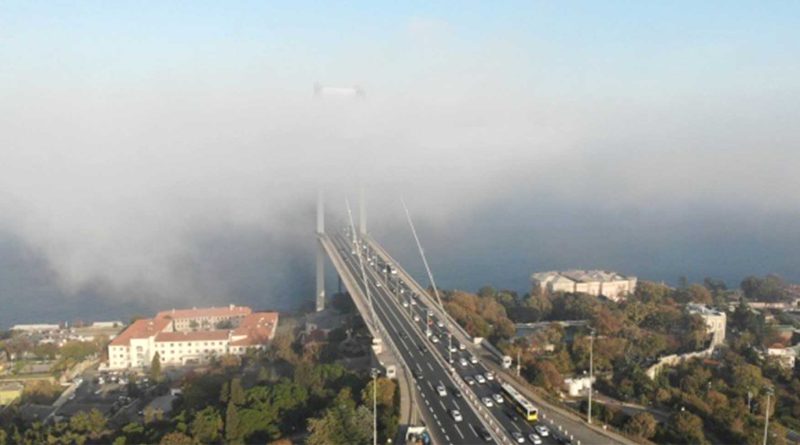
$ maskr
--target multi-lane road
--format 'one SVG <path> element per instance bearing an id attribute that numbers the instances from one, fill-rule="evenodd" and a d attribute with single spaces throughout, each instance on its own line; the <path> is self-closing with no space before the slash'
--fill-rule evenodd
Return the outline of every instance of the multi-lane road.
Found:
<path id="1" fill-rule="evenodd" d="M 376 315 L 398 349 L 401 357 L 412 371 L 422 413 L 435 442 L 446 444 L 472 444 L 490 441 L 489 436 L 510 441 L 522 437 L 523 443 L 540 442 L 546 444 L 558 443 L 555 430 L 544 437 L 534 429 L 535 425 L 520 417 L 511 401 L 504 397 L 498 380 L 470 350 L 472 345 L 462 345 L 451 335 L 444 321 L 436 318 L 421 296 L 412 291 L 413 287 L 391 272 L 391 268 L 364 244 L 356 244 L 346 235 L 333 235 L 332 240 L 353 276 L 362 277 L 360 261 L 364 261 L 367 283 Z M 562 443 L 569 442 L 564 434 L 558 437 Z M 460 416 L 454 416 L 453 410 L 458 410 Z"/>

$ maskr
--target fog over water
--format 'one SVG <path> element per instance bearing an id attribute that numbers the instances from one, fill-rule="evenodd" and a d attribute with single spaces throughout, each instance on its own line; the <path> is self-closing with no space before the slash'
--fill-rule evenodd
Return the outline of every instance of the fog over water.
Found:
<path id="1" fill-rule="evenodd" d="M 344 220 L 345 196 L 354 204 L 359 184 L 367 185 L 370 231 L 425 285 L 424 274 L 400 205 L 400 195 L 408 202 L 440 286 L 474 290 L 485 284 L 527 292 L 530 272 L 566 268 L 603 268 L 669 283 L 712 276 L 736 285 L 745 275 L 772 273 L 800 282 L 800 126 L 800 40 L 778 10 L 769 18 L 733 8 L 724 18 L 704 9 L 680 16 L 709 18 L 680 26 L 643 6 L 624 6 L 626 12 L 646 16 L 656 33 L 621 20 L 615 28 L 587 13 L 579 33 L 561 11 L 504 10 L 454 17 L 423 11 L 393 11 L 379 25 L 350 18 L 351 10 L 318 10 L 310 17 L 243 6 L 215 11 L 92 7 L 64 10 L 13 2 L 0 7 L 0 59 L 16 62 L 0 65 L 0 328 L 16 323 L 72 320 L 123 319 L 169 307 L 235 304 L 289 310 L 310 302 L 313 294 L 314 202 L 317 187 L 326 190 L 331 226 Z M 337 85 L 362 85 L 366 99 L 312 97 L 316 81 Z M 351 23 L 367 23 L 350 32 Z"/>

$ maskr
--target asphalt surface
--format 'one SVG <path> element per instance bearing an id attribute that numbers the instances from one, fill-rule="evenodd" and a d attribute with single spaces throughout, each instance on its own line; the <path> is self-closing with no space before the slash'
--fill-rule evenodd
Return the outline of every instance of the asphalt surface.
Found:
<path id="1" fill-rule="evenodd" d="M 461 350 L 456 339 L 451 338 L 455 352 L 449 352 L 448 329 L 437 326 L 436 318 L 430 318 L 432 335 L 428 338 L 425 332 L 429 321 L 424 300 L 414 293 L 395 275 L 388 272 L 379 260 L 371 267 L 364 256 L 368 284 L 376 315 L 400 350 L 403 359 L 415 373 L 415 386 L 423 406 L 421 412 L 436 443 L 459 444 L 486 443 L 479 433 L 485 426 L 498 430 L 503 436 L 515 431 L 523 435 L 526 443 L 531 443 L 530 434 L 535 432 L 534 425 L 518 415 L 511 401 L 502 396 L 499 404 L 494 397 L 502 393 L 498 379 L 470 385 L 464 382 L 464 378 L 480 374 L 485 376 L 488 369 L 482 363 L 472 364 L 470 360 L 471 353 L 467 350 Z M 353 254 L 352 241 L 345 236 L 333 236 L 332 240 L 354 276 L 361 277 L 361 270 L 357 255 Z M 543 444 L 557 444 L 552 431 L 550 436 L 541 438 Z M 453 409 L 459 410 L 464 420 L 455 421 L 452 416 Z M 476 400 L 477 413 L 467 401 L 468 397 Z M 441 396 L 436 388 L 442 384 L 445 388 L 447 395 Z M 486 406 L 481 400 L 486 397 L 492 398 L 491 406 Z M 466 367 L 459 364 L 461 358 L 466 360 Z M 452 354 L 453 364 L 448 364 Z M 457 389 L 462 397 L 456 397 Z M 439 342 L 432 341 L 435 336 Z"/>

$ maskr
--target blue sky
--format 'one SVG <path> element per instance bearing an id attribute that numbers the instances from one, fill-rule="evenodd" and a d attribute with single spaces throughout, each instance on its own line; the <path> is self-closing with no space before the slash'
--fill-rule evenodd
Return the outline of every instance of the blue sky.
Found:
<path id="1" fill-rule="evenodd" d="M 222 86 L 269 79 L 273 88 L 305 87 L 309 79 L 337 82 L 359 81 L 383 88 L 403 89 L 417 82 L 443 82 L 464 72 L 479 70 L 484 78 L 545 94 L 574 95 L 729 93 L 741 88 L 770 90 L 795 89 L 800 72 L 800 6 L 795 2 L 645 2 L 627 1 L 605 2 L 235 2 L 5 2 L 0 7 L 0 57 L 8 62 L 0 70 L 4 88 L 31 85 L 58 87 L 103 86 L 110 88 L 141 87 L 168 81 L 181 84 Z"/>

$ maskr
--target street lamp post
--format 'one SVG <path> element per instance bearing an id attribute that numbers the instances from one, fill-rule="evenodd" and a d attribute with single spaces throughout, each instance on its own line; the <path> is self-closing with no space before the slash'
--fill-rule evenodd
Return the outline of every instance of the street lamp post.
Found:
<path id="1" fill-rule="evenodd" d="M 765 412 L 765 423 L 763 441 L 763 445 L 767 445 L 768 435 L 769 420 L 770 410 L 770 398 L 773 394 L 773 390 L 771 387 L 767 387 L 766 394 L 767 398 Z"/>
<path id="2" fill-rule="evenodd" d="M 593 382 L 593 343 L 595 330 L 590 328 L 590 352 L 589 375 L 589 387 L 588 400 L 587 419 L 587 423 L 591 424 L 592 420 L 592 404 Z"/>
<path id="3" fill-rule="evenodd" d="M 449 358 L 448 363 L 452 363 L 453 362 L 452 355 L 452 335 L 449 331 L 448 334 L 448 350 Z"/>
<path id="4" fill-rule="evenodd" d="M 379 372 L 377 368 L 372 368 L 371 372 L 373 379 L 373 445 L 377 445 L 377 376 Z"/>

